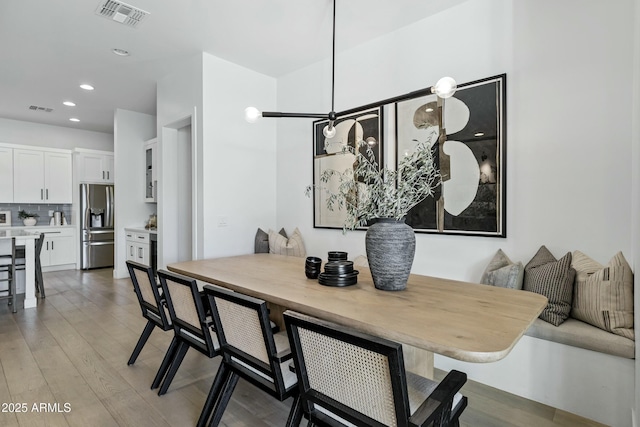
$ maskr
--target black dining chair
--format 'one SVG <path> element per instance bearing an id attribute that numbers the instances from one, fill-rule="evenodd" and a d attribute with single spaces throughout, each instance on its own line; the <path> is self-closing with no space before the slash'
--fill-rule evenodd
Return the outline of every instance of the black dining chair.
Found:
<path id="1" fill-rule="evenodd" d="M 155 328 L 159 328 L 165 332 L 173 328 L 165 299 L 161 294 L 161 289 L 157 284 L 151 267 L 132 261 L 126 261 L 127 268 L 137 297 L 139 302 L 143 317 L 147 319 L 147 323 L 127 363 L 129 365 L 134 364 L 142 349 Z"/>
<path id="2" fill-rule="evenodd" d="M 166 393 L 177 371 L 189 348 L 194 348 L 211 359 L 219 354 L 220 348 L 211 317 L 207 314 L 207 310 L 195 279 L 160 269 L 157 273 L 160 281 L 174 331 L 174 337 L 152 384 L 152 389 L 159 388 L 158 394 L 162 395 Z"/>
<path id="3" fill-rule="evenodd" d="M 303 414 L 309 421 L 309 425 L 376 427 L 388 426 L 409 427 L 439 427 L 458 426 L 460 416 L 467 404 L 467 398 L 458 393 L 466 381 L 466 374 L 453 370 L 439 383 L 405 371 L 401 344 L 369 335 L 329 322 L 288 310 L 283 314 L 292 351 L 298 382 L 302 412 L 297 414 L 298 424 Z"/>
<path id="4" fill-rule="evenodd" d="M 204 292 L 208 300 L 222 355 L 222 360 L 197 424 L 198 427 L 211 426 L 218 426 L 239 378 L 264 391 L 278 400 L 282 401 L 292 396 L 297 399 L 297 377 L 289 368 L 291 357 L 288 338 L 285 331 L 274 333 L 274 325 L 269 319 L 269 312 L 265 301 L 222 288 L 205 285 Z M 293 427 L 291 415 L 286 425 Z M 294 407 L 300 407 L 295 400 Z"/>

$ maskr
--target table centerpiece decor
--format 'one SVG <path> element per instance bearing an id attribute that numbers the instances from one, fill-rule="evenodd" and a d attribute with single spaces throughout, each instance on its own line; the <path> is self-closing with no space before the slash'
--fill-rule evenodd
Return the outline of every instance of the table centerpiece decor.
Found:
<path id="1" fill-rule="evenodd" d="M 440 175 L 435 163 L 432 147 L 438 136 L 434 129 L 425 141 L 415 141 L 415 149 L 410 153 L 406 153 L 400 161 L 396 170 L 378 166 L 370 143 L 362 141 L 344 146 L 342 150 L 334 155 L 350 154 L 356 157 L 353 167 L 342 171 L 331 169 L 324 170 L 320 176 L 320 185 L 306 187 L 306 196 L 311 196 L 313 189 L 325 192 L 327 209 L 332 210 L 345 210 L 346 215 L 342 232 L 368 226 L 365 239 L 366 252 L 375 287 L 384 290 L 400 290 L 405 289 L 415 254 L 415 235 L 413 229 L 403 221 L 409 210 L 433 194 L 440 182 Z"/>

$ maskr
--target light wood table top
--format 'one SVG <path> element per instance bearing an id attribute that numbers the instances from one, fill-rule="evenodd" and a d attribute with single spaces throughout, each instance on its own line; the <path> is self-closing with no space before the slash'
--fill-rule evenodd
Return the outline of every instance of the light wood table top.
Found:
<path id="1" fill-rule="evenodd" d="M 411 274 L 406 290 L 397 292 L 375 290 L 368 268 L 355 267 L 360 271 L 357 285 L 342 288 L 321 286 L 316 280 L 306 278 L 304 271 L 305 259 L 269 254 L 252 254 L 232 257 L 182 262 L 169 265 L 169 270 L 253 296 L 278 305 L 340 324 L 374 335 L 464 361 L 475 362 L 494 362 L 506 356 L 547 304 L 547 298 L 538 294 L 452 280 Z"/>

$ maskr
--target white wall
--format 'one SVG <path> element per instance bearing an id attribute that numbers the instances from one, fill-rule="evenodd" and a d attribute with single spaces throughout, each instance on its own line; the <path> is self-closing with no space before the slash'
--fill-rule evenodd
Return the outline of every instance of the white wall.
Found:
<path id="1" fill-rule="evenodd" d="M 506 72 L 507 76 L 507 239 L 418 234 L 413 272 L 423 274 L 477 282 L 496 249 L 502 248 L 512 259 L 527 262 L 543 243 L 558 257 L 577 248 L 604 264 L 620 249 L 631 262 L 635 256 L 632 243 L 632 101 L 634 20 L 633 0 L 618 1 L 615 8 L 596 0 L 537 1 L 533 0 L 470 0 L 461 5 L 343 53 L 336 59 L 336 112 L 426 87 L 448 74 L 461 83 Z M 348 250 L 353 256 L 364 253 L 364 232 L 352 232 L 343 237 L 340 230 L 313 229 L 312 200 L 304 197 L 304 187 L 312 182 L 312 144 L 311 121 L 282 120 L 278 122 L 278 226 L 301 227 L 308 253 L 322 256 L 329 250 Z M 549 401 L 542 382 L 533 378 L 526 390 L 518 388 L 518 376 L 523 370 L 518 358 L 499 366 L 508 383 L 500 383 L 500 387 L 594 419 L 613 417 L 615 425 L 630 425 L 631 403 L 620 396 L 634 396 L 633 380 L 613 384 L 621 376 L 633 377 L 633 368 L 624 363 L 603 387 L 616 386 L 608 396 L 582 394 L 584 384 L 577 374 L 566 379 L 572 391 L 581 390 L 582 400 L 568 398 Z M 278 110 L 328 112 L 330 104 L 330 65 L 326 60 L 278 79 Z M 540 346 L 527 339 L 515 348 L 532 358 L 543 357 L 569 363 L 575 350 L 562 345 Z M 460 364 L 460 369 L 491 384 L 496 369 L 489 365 Z M 597 396 L 614 409 L 602 414 L 591 400 Z M 450 361 L 436 357 L 436 366 L 451 366 Z"/>
<path id="2" fill-rule="evenodd" d="M 116 109 L 114 119 L 115 197 L 116 201 L 115 210 L 115 255 L 114 277 L 120 278 L 129 276 L 126 266 L 126 241 L 124 227 L 143 227 L 150 214 L 156 212 L 156 204 L 144 203 L 145 189 L 145 159 L 144 142 L 156 136 L 156 117 L 149 115 L 121 109 Z"/>
<path id="3" fill-rule="evenodd" d="M 254 238 L 258 226 L 267 229 L 276 227 L 276 123 L 272 120 L 260 120 L 253 125 L 244 121 L 244 109 L 250 105 L 266 111 L 275 110 L 276 81 L 272 78 L 210 55 L 204 54 L 203 112 L 205 117 L 203 124 L 203 156 L 205 167 L 203 171 L 204 219 L 204 257 L 214 257 L 250 253 L 254 252 Z M 218 226 L 222 219 L 227 226 Z"/>
<path id="4" fill-rule="evenodd" d="M 176 242 L 178 241 L 178 225 L 182 218 L 180 206 L 176 203 L 177 199 L 178 168 L 176 164 L 177 154 L 177 148 L 174 143 L 164 143 L 166 138 L 177 135 L 175 130 L 165 128 L 177 121 L 186 120 L 190 123 L 194 123 L 191 130 L 195 139 L 201 144 L 202 136 L 202 55 L 198 54 L 191 58 L 184 60 L 178 70 L 158 81 L 157 90 L 157 109 L 158 161 L 159 165 L 158 176 L 158 268 L 165 268 L 167 263 L 175 262 L 179 259 Z M 197 153 L 199 157 L 201 163 L 202 157 Z"/>
<path id="5" fill-rule="evenodd" d="M 274 172 L 276 145 L 276 124 L 265 120 L 252 125 L 244 121 L 244 109 L 251 104 L 267 110 L 275 109 L 276 83 L 274 79 L 205 53 L 186 62 L 180 71 L 158 81 L 158 119 L 161 168 L 159 172 L 159 267 L 178 260 L 180 256 L 175 249 L 179 236 L 176 225 L 186 220 L 176 205 L 175 188 L 179 171 L 175 164 L 177 152 L 162 141 L 163 127 L 189 115 L 193 116 L 194 162 L 195 173 L 194 198 L 199 204 L 195 215 L 197 248 L 200 257 L 211 257 L 254 252 L 254 237 L 258 227 L 276 228 L 276 177 Z M 164 129 L 167 138 L 175 131 Z M 227 225 L 219 226 L 221 220 Z"/>
<path id="6" fill-rule="evenodd" d="M 83 130 L 15 120 L 0 118 L 0 142 L 63 149 L 83 148 L 108 151 L 113 151 L 113 134 Z"/>

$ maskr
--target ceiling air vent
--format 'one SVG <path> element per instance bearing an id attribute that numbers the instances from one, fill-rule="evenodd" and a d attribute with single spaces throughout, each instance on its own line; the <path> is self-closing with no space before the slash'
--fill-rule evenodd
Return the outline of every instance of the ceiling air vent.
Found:
<path id="1" fill-rule="evenodd" d="M 96 10 L 96 14 L 134 28 L 150 13 L 122 2 L 111 0 L 107 0 L 101 2 Z"/>
<path id="2" fill-rule="evenodd" d="M 43 107 L 32 105 L 30 107 L 29 105 L 29 110 L 36 111 L 45 112 L 49 113 L 53 111 L 53 109 L 51 108 Z"/>

